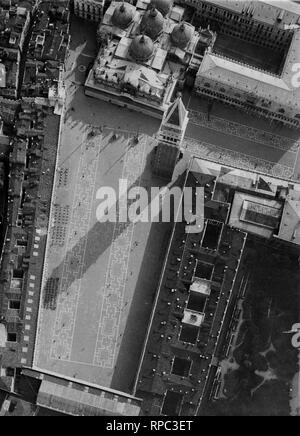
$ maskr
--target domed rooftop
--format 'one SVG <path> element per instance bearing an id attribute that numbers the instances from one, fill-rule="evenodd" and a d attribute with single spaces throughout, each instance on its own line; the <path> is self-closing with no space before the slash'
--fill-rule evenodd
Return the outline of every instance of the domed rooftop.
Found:
<path id="1" fill-rule="evenodd" d="M 120 28 L 122 29 L 126 29 L 131 23 L 133 21 L 136 9 L 134 6 L 126 2 L 123 2 L 116 6 L 112 18 L 112 22 L 115 26 Z"/>
<path id="2" fill-rule="evenodd" d="M 143 17 L 141 24 L 141 31 L 147 35 L 152 39 L 155 40 L 159 35 L 162 31 L 164 26 L 164 19 L 162 14 L 154 7 L 151 8 L 151 9 L 147 11 Z"/>
<path id="3" fill-rule="evenodd" d="M 173 32 L 172 30 L 171 38 L 174 45 L 182 49 L 184 49 L 188 44 L 191 40 L 193 35 L 193 27 L 190 25 L 184 22 L 182 22 L 174 27 Z"/>
<path id="4" fill-rule="evenodd" d="M 132 42 L 130 48 L 130 54 L 136 61 L 140 62 L 144 62 L 150 59 L 154 51 L 154 46 L 153 41 L 149 37 L 144 35 L 140 35 L 135 38 Z"/>
<path id="5" fill-rule="evenodd" d="M 170 12 L 171 8 L 173 5 L 173 0 L 151 0 L 151 5 L 155 7 L 165 16 Z"/>

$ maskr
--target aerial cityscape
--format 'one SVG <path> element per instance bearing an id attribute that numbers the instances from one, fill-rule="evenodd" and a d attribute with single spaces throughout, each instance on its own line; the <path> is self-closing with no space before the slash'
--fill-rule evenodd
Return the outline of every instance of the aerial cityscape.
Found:
<path id="1" fill-rule="evenodd" d="M 0 0 L 0 416 L 82 416 L 129 417 L 131 422 L 140 417 L 259 416 L 300 416 L 300 2 L 291 0 Z"/>

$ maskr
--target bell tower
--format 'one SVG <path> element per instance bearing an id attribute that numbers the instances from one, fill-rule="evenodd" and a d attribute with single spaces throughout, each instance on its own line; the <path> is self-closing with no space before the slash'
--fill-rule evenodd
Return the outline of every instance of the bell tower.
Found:
<path id="1" fill-rule="evenodd" d="M 189 120 L 187 111 L 180 96 L 173 103 L 171 103 L 168 109 L 165 113 L 159 130 L 157 136 L 158 144 L 155 150 L 155 155 L 153 161 L 153 172 L 159 176 L 171 180 L 180 152 L 181 147 L 185 134 L 187 126 Z"/>

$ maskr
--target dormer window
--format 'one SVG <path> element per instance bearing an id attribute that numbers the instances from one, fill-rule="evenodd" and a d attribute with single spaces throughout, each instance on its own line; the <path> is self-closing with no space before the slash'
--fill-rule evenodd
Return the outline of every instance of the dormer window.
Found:
<path id="1" fill-rule="evenodd" d="M 17 40 L 16 36 L 10 36 L 9 43 L 11 45 L 15 45 Z"/>
<path id="2" fill-rule="evenodd" d="M 278 23 L 282 22 L 282 19 L 283 21 L 285 11 L 283 10 L 282 9 L 279 15 L 278 14 L 277 21 Z"/>
<path id="3" fill-rule="evenodd" d="M 45 36 L 43 35 L 38 35 L 36 41 L 36 45 L 39 46 L 43 46 L 45 41 Z"/>

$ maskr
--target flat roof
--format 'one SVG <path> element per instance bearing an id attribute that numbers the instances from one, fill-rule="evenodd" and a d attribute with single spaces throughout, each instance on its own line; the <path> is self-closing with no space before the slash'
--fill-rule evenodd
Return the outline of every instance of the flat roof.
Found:
<path id="1" fill-rule="evenodd" d="M 53 206 L 46 252 L 33 364 L 35 368 L 119 391 L 130 392 L 135 375 L 147 325 L 145 321 L 150 315 L 151 305 L 145 303 L 151 293 L 153 281 L 144 270 L 144 255 L 151 229 L 151 223 L 100 223 L 97 218 L 97 209 L 99 205 L 96 194 L 101 186 L 109 186 L 117 191 L 120 177 L 128 179 L 129 187 L 138 182 L 148 163 L 145 157 L 154 144 L 154 139 L 140 134 L 139 143 L 131 147 L 132 138 L 121 136 L 115 139 L 111 131 L 89 136 L 90 130 L 85 122 L 86 129 L 82 129 L 82 124 L 76 127 L 67 124 L 63 130 L 52 202 Z M 161 250 L 160 243 L 164 229 L 157 229 L 159 235 L 151 233 L 153 244 L 149 250 Z M 143 286 L 140 282 L 141 270 L 144 271 Z M 62 219 L 65 224 L 65 232 L 61 232 Z M 158 261 L 159 255 L 153 258 Z"/>
<path id="2" fill-rule="evenodd" d="M 252 233 L 256 233 L 268 238 L 272 236 L 274 232 L 271 228 L 264 227 L 250 222 L 240 220 L 240 216 L 244 202 L 257 203 L 267 207 L 275 207 L 275 218 L 277 214 L 276 210 L 282 209 L 282 213 L 278 235 L 273 235 L 285 241 L 300 245 L 300 184 L 251 172 L 234 168 L 198 158 L 194 157 L 191 167 L 192 171 L 196 171 L 213 176 L 216 180 L 216 186 L 220 183 L 237 190 L 234 199 L 229 224 L 248 232 Z M 283 188 L 283 192 L 287 193 L 286 199 L 283 195 L 281 202 L 275 201 L 275 195 L 279 188 Z M 252 195 L 239 192 L 238 189 L 244 189 L 249 191 L 253 191 Z M 239 180 L 243 183 L 239 187 Z"/>
<path id="3" fill-rule="evenodd" d="M 242 207 L 242 212 L 240 217 L 243 221 L 251 223 L 272 229 L 276 229 L 278 227 L 278 223 L 280 218 L 281 211 L 281 207 L 274 207 L 274 205 L 264 204 L 266 203 L 261 201 L 257 202 L 253 201 L 245 200 Z"/>
<path id="4" fill-rule="evenodd" d="M 203 323 L 205 319 L 205 314 L 187 309 L 184 310 L 184 315 L 182 321 L 183 324 L 185 324 L 196 327 L 200 327 Z"/>
<path id="5" fill-rule="evenodd" d="M 190 291 L 202 294 L 203 295 L 209 296 L 211 292 L 211 283 L 205 279 L 195 278 L 193 281 L 192 285 L 190 287 Z"/>
<path id="6" fill-rule="evenodd" d="M 282 220 L 278 236 L 279 238 L 292 243 L 300 245 L 300 192 L 295 190 L 291 190 L 286 200 L 283 212 Z"/>
<path id="7" fill-rule="evenodd" d="M 229 220 L 229 225 L 247 232 L 255 234 L 268 239 L 272 237 L 275 229 L 275 219 L 279 227 L 280 221 L 280 214 L 283 207 L 283 203 L 253 195 L 247 194 L 237 191 L 236 191 L 233 199 L 231 214 Z M 247 215 L 247 211 L 249 211 L 249 206 L 254 207 L 256 204 L 256 215 L 262 215 L 256 218 L 252 213 Z M 272 220 L 272 227 L 268 221 L 268 216 L 271 216 Z M 273 211 L 278 210 L 276 220 L 274 217 Z M 263 217 L 263 216 L 265 216 L 265 221 Z M 260 209 L 260 214 L 258 212 Z"/>

